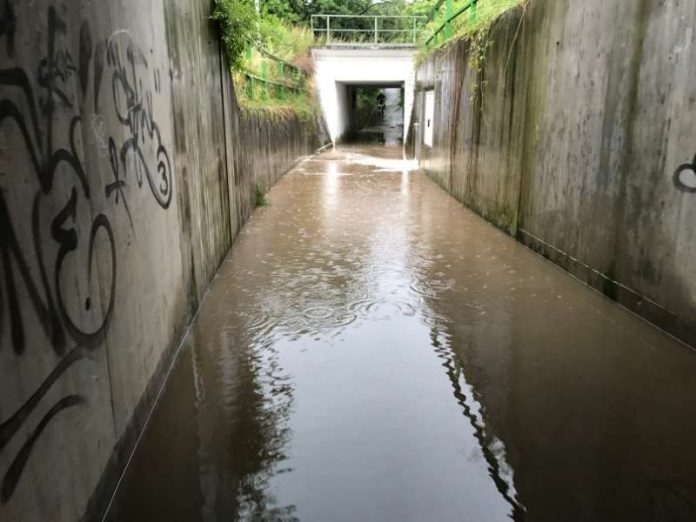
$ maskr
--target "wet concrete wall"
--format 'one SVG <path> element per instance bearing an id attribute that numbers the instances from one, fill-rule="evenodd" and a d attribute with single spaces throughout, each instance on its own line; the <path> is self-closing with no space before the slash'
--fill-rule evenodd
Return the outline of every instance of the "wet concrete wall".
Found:
<path id="1" fill-rule="evenodd" d="M 264 191 L 272 187 L 288 169 L 302 156 L 329 142 L 328 132 L 322 122 L 306 122 L 296 118 L 282 119 L 265 116 L 261 114 L 244 112 L 236 118 L 234 132 L 239 140 L 239 153 L 234 155 L 235 172 L 242 174 L 235 177 L 234 186 L 236 215 L 232 217 L 234 227 L 246 221 L 252 209 L 248 203 L 254 199 L 257 186 Z M 243 175 L 248 172 L 253 172 L 253 178 Z"/>
<path id="2" fill-rule="evenodd" d="M 172 357 L 213 275 L 252 209 L 255 184 L 270 185 L 301 156 L 317 147 L 316 125 L 295 120 L 281 122 L 241 116 L 217 34 L 209 20 L 210 0 L 84 0 L 79 2 L 38 0 L 2 2 L 0 13 L 0 520 L 65 521 L 95 518 L 103 511 L 144 423 Z"/>
<path id="3" fill-rule="evenodd" d="M 419 134 L 411 145 L 429 174 L 457 199 L 584 281 L 696 347 L 696 266 L 695 260 L 696 176 L 693 162 L 696 144 L 696 50 L 695 43 L 696 6 L 676 0 L 605 1 L 533 0 L 524 7 L 507 14 L 495 24 L 482 66 L 477 71 L 469 67 L 469 44 L 461 41 L 427 59 L 418 69 L 417 109 L 413 123 L 423 123 L 424 91 L 435 90 L 435 128 L 433 149 L 425 146 Z"/>

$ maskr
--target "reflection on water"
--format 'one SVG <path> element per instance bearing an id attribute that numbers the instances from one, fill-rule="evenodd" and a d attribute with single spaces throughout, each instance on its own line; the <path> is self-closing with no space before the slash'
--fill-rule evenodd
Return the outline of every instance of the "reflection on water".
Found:
<path id="1" fill-rule="evenodd" d="M 474 390 L 467 382 L 461 365 L 447 347 L 448 343 L 440 341 L 437 329 L 433 328 L 431 336 L 431 345 L 442 361 L 453 387 L 453 394 L 475 431 L 475 436 L 488 465 L 489 473 L 501 495 L 513 508 L 512 518 L 516 520 L 524 519 L 524 508 L 518 499 L 514 484 L 514 477 L 513 472 L 506 460 L 504 443 L 494 435 L 491 429 L 486 427 L 481 406 L 476 400 Z"/>
<path id="2" fill-rule="evenodd" d="M 696 458 L 691 450 L 696 428 L 690 408 L 696 398 L 696 361 L 686 349 L 588 289 L 467 211 L 401 158 L 398 147 L 334 150 L 305 161 L 270 191 L 271 206 L 259 209 L 241 234 L 203 304 L 144 439 L 130 467 L 110 513 L 110 520 L 391 521 L 608 520 L 694 520 Z"/>

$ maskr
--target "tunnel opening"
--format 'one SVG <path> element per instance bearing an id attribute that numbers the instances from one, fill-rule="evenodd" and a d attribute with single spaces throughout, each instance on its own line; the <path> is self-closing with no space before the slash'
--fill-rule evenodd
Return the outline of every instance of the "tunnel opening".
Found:
<path id="1" fill-rule="evenodd" d="M 404 141 L 404 83 L 394 83 L 392 84 L 353 84 L 345 85 L 345 98 L 347 118 L 347 128 L 342 140 L 344 143 L 359 144 L 382 144 L 386 146 L 402 146 Z"/>

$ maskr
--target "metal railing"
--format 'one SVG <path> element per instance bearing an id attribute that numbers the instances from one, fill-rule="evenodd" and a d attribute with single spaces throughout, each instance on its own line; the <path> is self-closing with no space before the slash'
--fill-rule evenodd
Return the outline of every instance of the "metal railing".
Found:
<path id="1" fill-rule="evenodd" d="M 311 29 L 315 37 L 320 44 L 334 46 L 346 45 L 351 46 L 397 46 L 412 47 L 417 45 L 419 34 L 428 17 L 422 16 L 354 15 L 320 14 L 311 16 Z"/>
<path id="2" fill-rule="evenodd" d="M 454 0 L 438 0 L 427 19 L 428 24 L 439 15 L 444 4 L 445 7 L 444 20 L 440 25 L 435 28 L 430 36 L 425 42 L 425 47 L 429 49 L 432 44 L 437 45 L 450 39 L 452 35 L 452 22 L 468 11 L 471 21 L 474 22 L 476 18 L 476 7 L 480 0 L 470 0 L 464 5 L 454 11 Z"/>
<path id="3" fill-rule="evenodd" d="M 284 99 L 288 91 L 298 93 L 306 89 L 304 84 L 307 74 L 295 65 L 279 57 L 255 44 L 250 44 L 246 51 L 246 61 L 250 64 L 254 52 L 259 53 L 262 57 L 260 61 L 260 71 L 246 69 L 242 72 L 247 81 L 246 90 L 247 97 L 252 100 L 256 97 L 257 83 L 261 88 L 260 98 L 264 101 L 268 99 L 270 90 L 274 88 L 280 101 Z M 269 62 L 273 62 L 275 66 L 275 73 L 269 71 Z"/>

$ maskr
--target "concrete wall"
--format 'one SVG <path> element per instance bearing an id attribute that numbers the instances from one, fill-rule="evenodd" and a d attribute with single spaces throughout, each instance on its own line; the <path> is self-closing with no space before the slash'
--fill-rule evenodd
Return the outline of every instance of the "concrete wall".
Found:
<path id="1" fill-rule="evenodd" d="M 217 35 L 209 20 L 210 0 L 37 0 L 3 2 L 0 12 L 0 520 L 69 521 L 94 518 L 100 514 L 131 451 L 178 344 L 211 279 L 251 209 L 255 183 L 270 185 L 300 156 L 316 148 L 317 125 L 295 121 L 278 122 L 240 115 Z"/>
<path id="2" fill-rule="evenodd" d="M 693 162 L 696 149 L 696 4 L 677 0 L 531 0 L 528 5 L 505 15 L 493 28 L 491 44 L 480 72 L 468 68 L 468 43 L 460 42 L 426 60 L 417 71 L 417 109 L 413 123 L 421 123 L 423 90 L 434 88 L 436 98 L 434 147 L 424 147 L 420 135 L 411 143 L 428 173 L 456 198 L 581 279 L 696 347 L 696 227 L 696 174 Z"/>
<path id="3" fill-rule="evenodd" d="M 313 53 L 315 64 L 315 74 L 321 105 L 331 139 L 336 142 L 345 134 L 350 124 L 349 101 L 346 85 L 404 86 L 404 121 L 410 121 L 413 104 L 413 96 L 415 85 L 415 72 L 414 67 L 416 50 L 412 49 L 327 48 L 314 48 Z M 404 140 L 408 137 L 408 128 L 406 127 Z"/>

